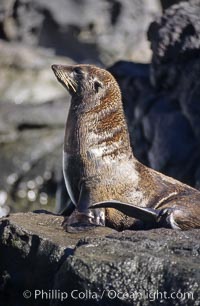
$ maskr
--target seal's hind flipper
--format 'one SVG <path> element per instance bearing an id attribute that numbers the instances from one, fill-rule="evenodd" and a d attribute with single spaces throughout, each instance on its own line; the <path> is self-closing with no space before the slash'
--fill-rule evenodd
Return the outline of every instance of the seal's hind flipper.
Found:
<path id="1" fill-rule="evenodd" d="M 92 204 L 93 205 L 89 207 L 89 209 L 102 208 L 112 208 L 116 209 L 120 211 L 126 215 L 134 218 L 139 219 L 145 222 L 157 223 L 157 219 L 160 211 L 152 208 L 142 207 L 137 206 L 133 204 L 116 201 L 112 200 L 114 201 L 104 201 Z"/>

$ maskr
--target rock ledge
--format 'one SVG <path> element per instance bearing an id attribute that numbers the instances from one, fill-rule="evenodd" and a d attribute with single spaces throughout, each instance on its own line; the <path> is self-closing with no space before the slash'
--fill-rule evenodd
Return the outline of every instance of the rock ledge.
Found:
<path id="1" fill-rule="evenodd" d="M 63 232 L 61 225 L 63 218 L 45 211 L 35 213 L 22 213 L 14 214 L 0 220 L 0 300 L 6 305 L 54 305 L 68 305 L 96 305 L 157 305 L 161 303 L 165 305 L 198 305 L 200 296 L 199 287 L 200 275 L 199 264 L 200 242 L 200 230 L 195 230 L 183 232 L 161 229 L 146 231 L 126 231 L 119 233 L 111 229 L 100 227 L 80 234 L 71 234 Z M 22 295 L 27 293 L 33 296 L 27 299 Z"/>

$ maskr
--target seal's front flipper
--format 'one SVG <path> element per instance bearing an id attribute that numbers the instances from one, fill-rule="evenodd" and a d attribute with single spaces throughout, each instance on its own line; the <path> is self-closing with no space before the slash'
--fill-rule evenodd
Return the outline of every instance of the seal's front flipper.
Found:
<path id="1" fill-rule="evenodd" d="M 158 215 L 159 217 L 159 211 L 155 209 L 151 208 L 144 207 L 140 207 L 130 203 L 126 203 L 118 201 L 112 200 L 110 201 L 104 201 L 92 204 L 89 208 L 91 209 L 100 208 L 112 208 L 116 209 L 120 211 L 126 215 L 130 217 L 135 218 L 141 220 L 150 224 L 155 224 L 155 226 L 156 226 Z"/>
<path id="2" fill-rule="evenodd" d="M 77 207 L 70 216 L 66 217 L 62 225 L 65 230 L 69 232 L 78 232 L 90 230 L 96 226 L 104 226 L 105 224 L 105 216 L 104 209 L 96 209 L 91 211 L 89 208 L 89 199 L 87 190 L 84 187 L 84 185 L 82 185 L 80 191 L 79 199 L 77 205 Z"/>
<path id="3" fill-rule="evenodd" d="M 63 221 L 62 225 L 65 231 L 72 233 L 84 232 L 92 229 L 97 226 L 92 221 L 91 223 L 91 218 L 89 215 L 78 212 L 77 208 L 69 217 L 65 217 L 64 221 Z"/>

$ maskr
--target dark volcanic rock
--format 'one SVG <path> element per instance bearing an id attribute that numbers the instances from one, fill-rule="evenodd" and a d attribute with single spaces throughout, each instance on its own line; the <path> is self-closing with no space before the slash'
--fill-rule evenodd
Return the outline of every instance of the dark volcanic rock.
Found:
<path id="1" fill-rule="evenodd" d="M 163 16 L 159 18 L 150 25 L 148 32 L 148 37 L 151 42 L 151 47 L 153 52 L 152 65 L 152 71 L 151 78 L 154 84 L 158 87 L 170 88 L 176 85 L 177 78 L 179 78 L 183 67 L 184 61 L 188 62 L 189 60 L 200 56 L 200 23 L 199 19 L 200 13 L 200 0 L 192 0 L 189 2 L 182 2 L 179 4 L 172 6 L 164 12 Z"/>
<path id="2" fill-rule="evenodd" d="M 168 175 L 194 186 L 196 180 L 194 176 L 194 171 L 195 167 L 198 163 L 198 139 L 195 134 L 195 130 L 197 130 L 198 125 L 193 129 L 188 118 L 182 110 L 178 100 L 172 95 L 166 91 L 158 92 L 150 83 L 150 74 L 149 65 L 144 65 L 125 62 L 121 61 L 109 68 L 118 81 L 122 91 L 123 103 L 130 133 L 131 141 L 134 154 L 140 161 L 149 166 Z M 199 114 L 196 111 L 196 122 Z M 191 111 L 190 104 L 187 108 Z"/>
<path id="3" fill-rule="evenodd" d="M 162 6 L 163 10 L 167 9 L 168 7 L 177 3 L 182 2 L 189 1 L 187 0 L 162 0 L 160 1 Z"/>
<path id="4" fill-rule="evenodd" d="M 63 232 L 61 227 L 62 217 L 42 212 L 44 213 L 13 214 L 8 218 L 0 219 L 0 245 L 1 249 L 0 256 L 0 288 L 1 302 L 5 305 L 17 306 L 32 305 L 60 305 L 61 301 L 52 297 L 52 289 L 66 293 L 67 297 L 61 305 L 110 305 L 153 305 L 198 305 L 200 296 L 198 284 L 200 280 L 199 260 L 200 250 L 200 231 L 196 230 L 184 232 L 162 229 L 147 231 L 126 231 L 118 233 L 108 228 L 98 227 L 86 232 L 71 234 Z M 43 290 L 51 294 L 51 298 L 42 300 L 41 295 L 34 299 L 35 289 Z M 24 290 L 30 290 L 32 294 L 32 299 L 25 299 L 22 295 Z"/>
<path id="5" fill-rule="evenodd" d="M 177 166 L 177 165 L 185 163 L 191 154 L 192 155 L 196 148 L 196 141 L 191 127 L 189 123 L 185 117 L 179 112 L 174 111 L 170 112 L 165 111 L 164 108 L 156 113 L 157 109 L 156 104 L 152 111 L 149 115 L 152 125 L 154 122 L 154 134 L 151 147 L 148 153 L 149 160 L 152 167 L 157 170 L 163 169 L 168 163 L 172 163 Z M 161 103 L 165 101 L 160 101 Z M 147 116 L 145 119 L 149 118 Z M 173 131 L 170 133 L 169 131 Z"/>
<path id="6" fill-rule="evenodd" d="M 44 213 L 30 213 L 24 214 L 22 213 L 14 214 L 7 218 L 0 220 L 0 246 L 1 250 L 0 255 L 0 302 L 4 305 L 27 305 L 28 301 L 22 295 L 24 290 L 29 290 L 33 293 L 34 289 L 45 290 L 53 289 L 54 279 L 56 274 L 60 266 L 69 255 L 73 253 L 73 250 L 78 240 L 83 237 L 88 236 L 88 233 L 74 234 L 69 234 L 64 232 L 61 227 L 62 217 L 46 212 Z M 90 235 L 91 237 L 105 235 L 114 231 L 107 228 L 96 228 Z M 36 301 L 29 301 L 29 305 L 41 305 L 41 299 Z M 44 302 L 44 305 L 49 305 L 50 301 Z"/>
<path id="7" fill-rule="evenodd" d="M 158 57 L 161 61 L 165 62 L 169 60 L 177 61 L 181 56 L 186 57 L 189 55 L 196 55 L 195 50 L 199 55 L 200 43 L 200 26 L 198 18 L 200 14 L 200 0 L 192 0 L 188 2 L 183 2 L 177 5 L 174 5 L 168 9 L 164 12 L 163 16 L 158 18 L 157 21 L 152 22 L 148 31 L 149 38 L 152 43 L 152 47 L 154 55 L 154 57 Z"/>
<path id="8" fill-rule="evenodd" d="M 137 303 L 137 305 L 149 305 L 150 301 L 152 305 L 158 305 L 158 303 L 165 305 L 198 305 L 199 289 L 196 283 L 200 276 L 199 265 L 199 236 L 195 242 L 193 238 L 194 232 L 184 233 L 180 233 L 163 230 L 156 231 L 138 232 L 125 231 L 123 233 L 111 235 L 106 238 L 85 239 L 79 242 L 74 254 L 67 259 L 60 268 L 56 277 L 55 288 L 60 289 L 68 288 L 72 293 L 75 287 L 79 292 L 85 292 L 89 291 L 98 293 L 100 299 L 92 305 L 131 305 Z M 157 292 L 167 292 L 167 296 L 170 297 L 170 293 L 179 291 L 185 292 L 193 290 L 192 288 L 196 288 L 193 301 L 189 298 L 183 301 L 176 298 L 172 302 L 172 299 L 156 298 Z M 193 260 L 191 265 L 188 260 L 188 256 L 192 256 Z M 65 273 L 68 273 L 69 278 L 65 279 Z M 53 302 L 52 305 L 59 305 L 59 303 Z M 117 293 L 120 298 L 114 298 Z M 104 291 L 102 300 L 100 297 Z M 75 297 L 78 292 L 74 292 Z"/>
<path id="9" fill-rule="evenodd" d="M 192 185 L 199 187 L 195 177 L 196 167 L 200 164 L 199 153 L 199 148 L 200 126 L 199 122 L 200 114 L 199 104 L 200 94 L 200 85 L 199 81 L 200 71 L 200 13 L 200 0 L 192 0 L 188 2 L 181 2 L 180 4 L 172 6 L 164 12 L 163 16 L 152 23 L 149 29 L 148 35 L 151 42 L 153 53 L 150 78 L 155 88 L 156 92 L 161 92 L 169 101 L 173 101 L 179 113 L 179 117 L 182 116 L 182 123 L 185 116 L 185 124 L 181 126 L 176 120 L 176 126 L 170 124 L 170 120 L 163 120 L 163 126 L 166 131 L 165 134 L 167 138 L 170 138 L 179 144 L 179 152 L 175 152 L 175 145 L 173 150 L 168 148 L 170 152 L 177 153 L 179 159 L 178 163 L 182 164 L 182 168 L 187 168 L 186 172 L 182 171 L 178 172 L 174 161 L 174 169 L 160 166 L 160 170 L 164 169 L 165 173 L 173 176 L 175 172 L 179 173 L 178 178 Z M 183 155 L 180 151 L 185 151 L 185 159 L 181 161 Z M 172 164 L 175 159 L 171 157 L 168 164 Z M 156 140 L 152 147 L 159 146 Z M 160 142 L 160 149 L 163 146 Z M 159 130 L 163 130 L 160 126 Z"/>
<path id="10" fill-rule="evenodd" d="M 200 142 L 200 110 L 199 106 L 200 96 L 200 42 L 200 0 L 192 0 L 188 2 L 182 2 L 178 5 L 174 5 L 164 11 L 163 15 L 151 24 L 148 33 L 153 53 L 152 63 L 149 65 L 144 65 L 127 62 L 119 62 L 112 66 L 110 70 L 119 82 L 122 92 L 125 111 L 131 136 L 132 145 L 135 155 L 140 161 L 153 168 L 175 178 L 195 187 L 199 188 Z"/>

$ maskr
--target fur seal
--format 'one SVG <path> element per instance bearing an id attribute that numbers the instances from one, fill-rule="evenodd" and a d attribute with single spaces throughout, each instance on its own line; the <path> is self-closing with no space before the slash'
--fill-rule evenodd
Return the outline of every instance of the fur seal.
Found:
<path id="1" fill-rule="evenodd" d="M 172 178 L 168 177 L 141 164 L 134 156 L 130 143 L 129 135 L 122 104 L 121 92 L 115 79 L 109 72 L 96 66 L 83 64 L 69 66 L 51 65 L 58 80 L 69 92 L 71 96 L 71 104 L 66 125 L 64 143 L 63 168 L 66 186 L 72 202 L 77 209 L 64 222 L 64 228 L 68 230 L 75 224 L 86 224 L 107 225 L 118 230 L 144 228 L 166 227 L 184 230 L 194 228 L 200 228 L 200 192 Z"/>

